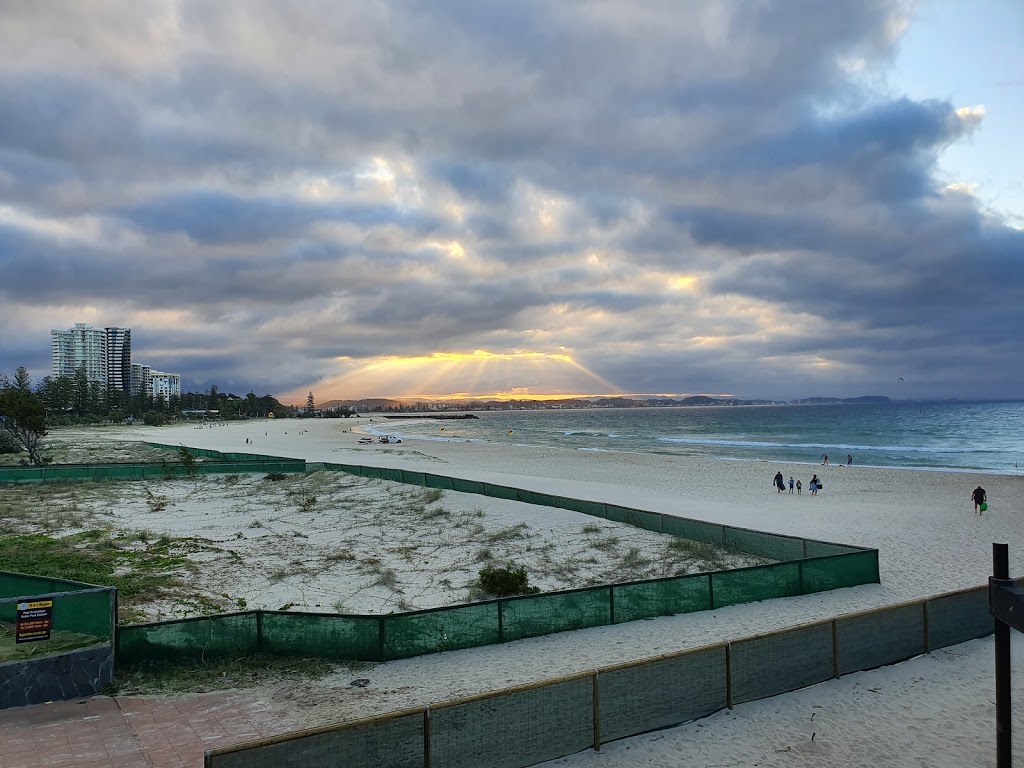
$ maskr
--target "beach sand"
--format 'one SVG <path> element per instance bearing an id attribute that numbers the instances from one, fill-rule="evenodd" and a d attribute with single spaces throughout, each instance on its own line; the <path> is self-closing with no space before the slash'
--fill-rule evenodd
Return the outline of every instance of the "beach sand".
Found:
<path id="1" fill-rule="evenodd" d="M 102 431 L 112 439 L 148 440 L 235 452 L 250 452 L 330 462 L 398 467 L 492 482 L 781 533 L 879 548 L 881 584 L 640 622 L 565 633 L 513 643 L 377 664 L 361 675 L 373 681 L 366 688 L 351 688 L 348 677 L 331 677 L 266 691 L 271 702 L 312 727 L 492 690 L 777 629 L 824 618 L 984 584 L 991 571 L 991 543 L 1010 542 L 1011 574 L 1024 576 L 1024 477 L 761 462 L 590 452 L 479 443 L 407 440 L 399 444 L 358 444 L 354 430 L 368 420 L 247 421 L 209 427 L 119 428 Z M 941 651 L 900 665 L 854 675 L 791 694 L 748 704 L 680 727 L 607 745 L 599 754 L 585 752 L 552 763 L 573 766 L 994 765 L 994 688 L 991 638 Z M 775 471 L 804 480 L 803 495 L 777 494 L 771 484 Z M 983 516 L 974 514 L 969 492 L 979 483 L 987 489 L 990 508 Z M 823 478 L 824 490 L 815 498 L 806 491 L 812 472 Z M 1015 696 L 1021 703 L 1024 686 L 1015 679 Z"/>

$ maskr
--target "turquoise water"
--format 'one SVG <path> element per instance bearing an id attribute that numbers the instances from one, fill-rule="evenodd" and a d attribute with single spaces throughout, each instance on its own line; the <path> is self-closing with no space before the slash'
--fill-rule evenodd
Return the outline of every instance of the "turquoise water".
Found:
<path id="1" fill-rule="evenodd" d="M 864 405 L 811 405 L 516 411 L 477 411 L 478 420 L 422 420 L 399 422 L 371 414 L 360 420 L 373 433 L 428 440 L 466 440 L 529 446 L 556 445 L 580 450 L 698 456 L 727 460 L 754 460 L 820 464 L 822 453 L 828 453 L 830 464 L 845 464 L 850 453 L 855 464 L 943 471 L 976 471 L 1016 475 L 1024 466 L 1024 402 L 978 403 L 899 403 Z"/>

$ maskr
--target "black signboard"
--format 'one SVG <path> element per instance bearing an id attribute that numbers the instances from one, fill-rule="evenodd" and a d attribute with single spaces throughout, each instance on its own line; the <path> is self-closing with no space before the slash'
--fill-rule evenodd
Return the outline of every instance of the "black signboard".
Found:
<path id="1" fill-rule="evenodd" d="M 26 600 L 17 604 L 16 635 L 16 643 L 32 642 L 36 641 L 49 640 L 52 627 L 52 612 L 53 600 Z"/>

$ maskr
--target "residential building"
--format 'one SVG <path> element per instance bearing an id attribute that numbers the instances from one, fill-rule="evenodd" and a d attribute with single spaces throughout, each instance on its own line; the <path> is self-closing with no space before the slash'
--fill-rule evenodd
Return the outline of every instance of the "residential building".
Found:
<path id="1" fill-rule="evenodd" d="M 51 330 L 52 362 L 52 373 L 54 377 L 73 377 L 79 369 L 83 369 L 89 381 L 98 383 L 105 388 L 107 383 L 107 361 L 106 346 L 107 336 L 105 330 L 95 328 L 85 323 L 75 323 L 73 328 L 66 330 Z"/>
<path id="2" fill-rule="evenodd" d="M 152 396 L 155 399 L 162 399 L 166 401 L 175 396 L 181 397 L 181 382 L 180 375 L 175 373 L 168 373 L 150 370 L 150 381 Z"/>
<path id="3" fill-rule="evenodd" d="M 130 394 L 133 396 L 150 395 L 152 391 L 151 380 L 151 367 L 147 365 L 133 363 L 130 368 L 131 372 L 130 377 Z"/>
<path id="4" fill-rule="evenodd" d="M 114 390 L 129 395 L 131 388 L 131 329 L 126 328 L 106 327 L 105 331 L 106 337 L 106 383 L 108 390 Z"/>

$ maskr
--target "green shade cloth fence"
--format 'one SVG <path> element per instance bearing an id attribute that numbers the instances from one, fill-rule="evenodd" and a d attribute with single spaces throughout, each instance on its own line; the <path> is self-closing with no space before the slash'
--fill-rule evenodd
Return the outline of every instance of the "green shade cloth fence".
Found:
<path id="1" fill-rule="evenodd" d="M 722 607 L 741 603 L 877 582 L 877 551 L 861 550 L 842 554 L 733 570 L 658 579 L 516 597 L 381 616 L 323 614 L 258 610 L 215 616 L 120 626 L 117 635 L 117 659 L 125 664 L 245 655 L 257 652 L 320 658 L 382 661 L 511 641 L 560 632 Z"/>
<path id="2" fill-rule="evenodd" d="M 274 768 L 288 764 L 310 768 L 457 768 L 470 764 L 522 768 L 628 737 L 688 722 L 735 705 L 835 679 L 847 673 L 894 663 L 993 633 L 986 586 L 780 630 L 730 642 L 648 658 L 461 699 L 435 703 L 355 721 L 206 751 L 205 768 Z"/>

